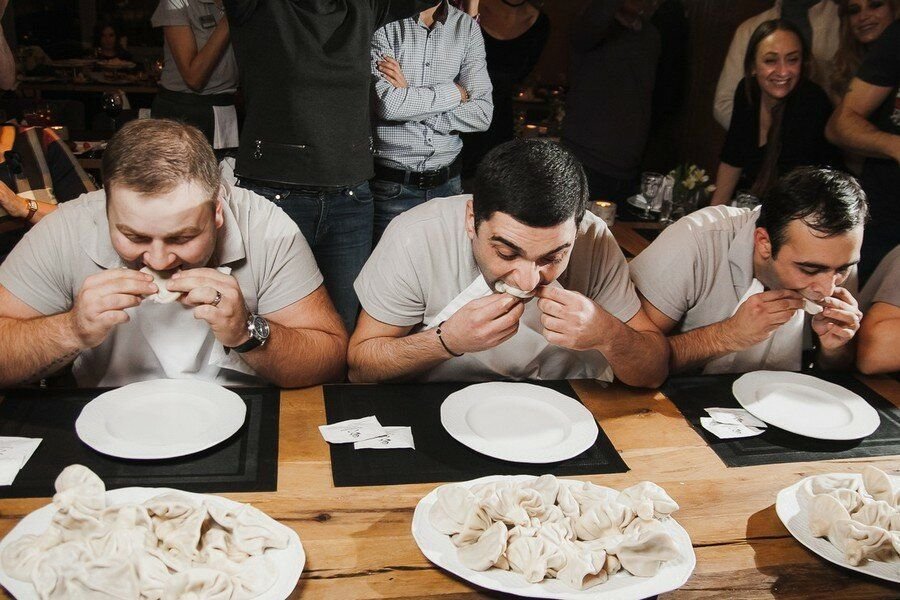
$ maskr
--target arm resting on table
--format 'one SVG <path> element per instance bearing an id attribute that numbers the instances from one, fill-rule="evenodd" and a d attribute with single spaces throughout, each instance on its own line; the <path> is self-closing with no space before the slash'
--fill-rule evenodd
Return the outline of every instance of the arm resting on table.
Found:
<path id="1" fill-rule="evenodd" d="M 859 331 L 857 335 L 857 352 L 856 363 L 859 370 L 866 374 L 888 373 L 900 371 L 900 353 L 897 349 L 898 340 L 900 340 L 900 307 L 884 302 L 875 302 L 865 314 Z"/>

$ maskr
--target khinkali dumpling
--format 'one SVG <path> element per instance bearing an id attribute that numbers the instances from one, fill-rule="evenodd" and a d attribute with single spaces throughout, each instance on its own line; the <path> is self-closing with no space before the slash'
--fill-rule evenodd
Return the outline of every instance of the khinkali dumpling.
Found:
<path id="1" fill-rule="evenodd" d="M 575 518 L 579 516 L 581 512 L 580 505 L 574 496 L 570 485 L 562 483 L 559 488 L 557 498 L 557 504 L 565 516 Z"/>
<path id="2" fill-rule="evenodd" d="M 584 513 L 589 506 L 596 503 L 609 501 L 610 496 L 605 490 L 589 482 L 566 482 L 566 486 L 573 499 L 577 502 L 580 512 Z"/>
<path id="3" fill-rule="evenodd" d="M 245 503 L 237 510 L 226 509 L 213 504 L 208 504 L 207 508 L 210 516 L 224 529 L 231 533 L 230 541 L 238 551 L 251 555 L 259 555 L 269 548 L 281 549 L 286 548 L 289 542 L 289 534 L 275 521 L 251 505 Z"/>
<path id="4" fill-rule="evenodd" d="M 452 535 L 460 532 L 465 521 L 475 504 L 475 497 L 472 492 L 460 485 L 451 484 L 442 486 L 436 491 L 436 500 L 429 512 L 429 520 L 433 527 L 445 535 Z"/>
<path id="5" fill-rule="evenodd" d="M 274 566 L 269 558 L 261 555 L 253 556 L 241 562 L 235 562 L 222 555 L 212 557 L 203 567 L 221 571 L 229 576 L 233 585 L 231 600 L 249 600 L 262 594 L 272 587 L 278 578 L 278 569 Z"/>
<path id="6" fill-rule="evenodd" d="M 853 565 L 859 565 L 867 559 L 884 561 L 891 560 L 899 560 L 893 546 L 893 536 L 887 531 L 881 528 L 867 525 L 853 521 L 838 521 L 833 524 L 828 537 L 829 541 L 845 554 L 848 561 Z"/>
<path id="7" fill-rule="evenodd" d="M 458 548 L 475 542 L 493 523 L 484 508 L 474 505 L 470 510 L 459 533 L 451 536 L 451 540 Z"/>
<path id="8" fill-rule="evenodd" d="M 496 488 L 490 496 L 483 498 L 480 502 L 490 518 L 495 521 L 500 521 L 511 526 L 528 524 L 533 516 L 541 514 L 544 509 L 543 503 L 540 493 L 533 489 L 509 486 Z"/>
<path id="9" fill-rule="evenodd" d="M 65 468 L 55 480 L 56 493 L 53 497 L 53 503 L 57 509 L 52 521 L 62 529 L 63 539 L 67 541 L 81 537 L 82 533 L 91 534 L 102 530 L 103 526 L 99 519 L 100 513 L 106 508 L 105 495 L 105 486 L 97 475 L 82 465 L 74 464 Z"/>
<path id="10" fill-rule="evenodd" d="M 70 577 L 66 584 L 67 593 L 72 598 L 82 598 L 94 600 L 133 600 L 140 597 L 139 577 L 136 569 L 131 562 L 116 559 L 113 557 L 89 562 Z"/>
<path id="11" fill-rule="evenodd" d="M 506 550 L 507 546 L 508 531 L 505 524 L 496 522 L 484 532 L 475 543 L 460 548 L 458 552 L 458 558 L 463 565 L 470 569 L 478 571 L 485 571 L 497 563 Z"/>
<path id="12" fill-rule="evenodd" d="M 101 516 L 101 520 L 106 526 L 106 532 L 87 538 L 87 543 L 95 557 L 130 557 L 135 553 L 141 553 L 146 549 L 156 547 L 157 539 L 152 530 L 152 525 L 149 515 L 143 506 L 135 504 L 124 505 L 105 509 Z"/>
<path id="13" fill-rule="evenodd" d="M 586 511 L 573 521 L 573 526 L 578 539 L 587 541 L 603 538 L 622 533 L 624 529 L 634 518 L 634 512 L 630 506 L 614 501 L 608 501 L 604 503 L 596 503 L 588 506 Z"/>
<path id="14" fill-rule="evenodd" d="M 545 474 L 530 482 L 521 486 L 524 488 L 529 488 L 537 491 L 540 495 L 545 508 L 553 507 L 556 501 L 560 484 L 556 477 L 550 474 Z"/>
<path id="15" fill-rule="evenodd" d="M 48 549 L 36 562 L 31 573 L 31 580 L 41 600 L 63 600 L 71 597 L 68 585 L 71 578 L 76 575 L 91 558 L 89 551 L 83 544 L 76 542 L 65 542 Z"/>
<path id="16" fill-rule="evenodd" d="M 607 552 L 616 556 L 624 569 L 635 576 L 646 577 L 652 577 L 658 572 L 663 562 L 676 558 L 679 554 L 674 540 L 668 533 L 657 531 L 645 531 L 636 536 L 626 536 L 615 545 L 607 549 Z"/>
<path id="17" fill-rule="evenodd" d="M 648 481 L 644 481 L 623 490 L 619 494 L 617 501 L 630 507 L 639 518 L 645 519 L 665 517 L 679 509 L 679 505 L 671 498 L 663 488 L 656 484 Z"/>
<path id="18" fill-rule="evenodd" d="M 556 572 L 565 566 L 565 558 L 558 546 L 548 542 L 544 537 L 517 537 L 507 543 L 506 557 L 511 569 L 522 574 L 528 583 L 536 583 L 542 581 L 549 572 Z"/>
<path id="19" fill-rule="evenodd" d="M 214 569 L 202 568 L 196 568 L 185 572 L 176 574 L 172 576 L 166 586 L 163 598 L 167 600 L 231 600 L 233 585 L 231 579 L 226 573 Z"/>
<path id="20" fill-rule="evenodd" d="M 863 481 L 866 492 L 876 500 L 884 501 L 894 507 L 900 504 L 900 490 L 895 490 L 891 481 L 887 474 L 879 469 L 868 464 L 863 471 Z"/>
<path id="21" fill-rule="evenodd" d="M 847 489 L 853 491 L 860 491 L 862 484 L 859 477 L 851 474 L 825 474 L 809 478 L 803 485 L 809 495 L 827 494 L 836 490 L 843 489 Z"/>
<path id="22" fill-rule="evenodd" d="M 13 578 L 24 581 L 30 581 L 32 569 L 46 551 L 62 542 L 61 530 L 52 526 L 39 535 L 25 535 L 4 547 L 0 558 L 2 562 L 3 570 Z"/>
<path id="23" fill-rule="evenodd" d="M 860 509 L 864 504 L 866 500 L 864 496 L 860 492 L 847 489 L 838 489 L 827 494 L 837 499 L 851 514 Z"/>
<path id="24" fill-rule="evenodd" d="M 207 518 L 207 510 L 205 505 L 197 505 L 187 497 L 179 494 L 169 493 L 148 500 L 145 505 L 153 523 L 154 532 L 160 541 L 160 548 L 175 557 L 182 556 L 191 561 L 197 551 L 203 525 Z"/>
<path id="25" fill-rule="evenodd" d="M 828 535 L 833 524 L 838 521 L 850 519 L 850 514 L 840 501 L 828 494 L 820 494 L 813 497 L 809 505 L 809 529 L 811 534 L 816 537 L 824 537 Z"/>
<path id="26" fill-rule="evenodd" d="M 851 518 L 856 521 L 867 525 L 876 526 L 889 531 L 900 531 L 900 512 L 887 502 L 880 500 L 867 502 L 857 511 L 851 515 Z"/>
<path id="27" fill-rule="evenodd" d="M 594 554 L 587 548 L 576 542 L 562 545 L 561 549 L 566 561 L 564 566 L 556 572 L 555 577 L 570 587 L 579 590 L 583 590 L 605 582 L 608 578 L 608 574 L 603 570 L 607 554 L 603 551 Z"/>

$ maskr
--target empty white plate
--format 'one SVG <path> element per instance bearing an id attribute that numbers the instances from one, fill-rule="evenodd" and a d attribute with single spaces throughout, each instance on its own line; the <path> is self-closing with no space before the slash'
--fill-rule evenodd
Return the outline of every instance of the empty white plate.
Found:
<path id="1" fill-rule="evenodd" d="M 839 550 L 825 538 L 819 538 L 812 535 L 809 529 L 809 506 L 812 496 L 806 491 L 804 483 L 812 477 L 808 477 L 778 492 L 775 508 L 779 518 L 795 539 L 819 556 L 837 565 L 875 577 L 900 584 L 900 571 L 895 563 L 891 563 L 868 560 L 858 566 L 850 565 L 843 552 Z M 890 476 L 896 486 L 900 481 L 900 477 Z M 853 476 L 861 479 L 859 473 Z"/>
<path id="2" fill-rule="evenodd" d="M 211 382 L 186 379 L 161 379 L 130 384 L 100 395 L 85 406 L 75 423 L 77 434 L 82 441 L 99 452 L 116 457 L 138 459 L 160 459 L 188 455 L 208 448 L 230 437 L 242 426 L 246 415 L 246 404 L 237 394 Z"/>
<path id="3" fill-rule="evenodd" d="M 874 432 L 880 424 L 880 416 L 863 398 L 841 386 L 804 374 L 780 371 L 758 371 L 744 374 L 734 382 L 732 390 L 735 397 L 743 408 L 765 422 L 794 433 L 814 438 L 830 440 L 850 440 L 863 438 Z"/>
<path id="4" fill-rule="evenodd" d="M 590 411 L 579 402 L 570 397 L 545 387 L 523 383 L 492 382 L 471 385 L 450 395 L 441 406 L 441 423 L 448 433 L 460 442 L 476 451 L 489 456 L 514 462 L 533 463 L 557 462 L 576 456 L 592 446 L 598 435 L 598 427 Z"/>

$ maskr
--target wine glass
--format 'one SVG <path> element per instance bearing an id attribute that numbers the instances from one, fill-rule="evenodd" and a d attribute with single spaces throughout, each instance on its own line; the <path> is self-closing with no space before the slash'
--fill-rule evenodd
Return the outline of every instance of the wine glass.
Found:
<path id="1" fill-rule="evenodd" d="M 655 198 L 659 194 L 664 178 L 663 174 L 652 172 L 644 172 L 641 178 L 641 194 L 645 202 L 644 211 L 642 215 L 643 219 L 647 220 L 651 219 L 650 210 L 654 203 Z"/>
<path id="2" fill-rule="evenodd" d="M 664 186 L 662 200 L 660 206 L 660 211 L 659 222 L 667 225 L 675 221 L 672 219 L 673 205 L 673 186 Z"/>
<path id="3" fill-rule="evenodd" d="M 117 118 L 121 113 L 123 109 L 123 99 L 121 93 L 117 91 L 111 91 L 103 94 L 101 103 L 101 107 L 108 116 L 112 119 L 114 132 L 118 129 Z"/>

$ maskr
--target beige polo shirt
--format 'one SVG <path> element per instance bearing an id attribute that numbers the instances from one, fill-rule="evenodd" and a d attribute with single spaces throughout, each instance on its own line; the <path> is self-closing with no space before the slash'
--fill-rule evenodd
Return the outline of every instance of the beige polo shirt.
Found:
<path id="1" fill-rule="evenodd" d="M 396 326 L 414 326 L 415 332 L 425 323 L 429 323 L 455 298 L 472 284 L 481 274 L 473 256 L 471 244 L 465 229 L 467 195 L 432 200 L 403 213 L 394 219 L 357 278 L 354 286 L 362 306 L 374 319 Z M 581 293 L 592 299 L 619 320 L 627 322 L 639 311 L 640 303 L 630 279 L 627 263 L 613 236 L 603 221 L 587 212 L 579 228 L 568 266 L 558 280 L 564 288 Z M 466 380 L 490 377 L 489 371 L 472 372 L 477 368 L 468 356 L 447 361 L 460 367 L 447 372 Z M 516 378 L 526 378 L 533 374 L 512 370 L 503 374 Z M 555 373 L 544 378 L 565 377 L 567 373 Z M 503 344 L 515 343 L 513 338 Z"/>
<path id="2" fill-rule="evenodd" d="M 861 310 L 866 311 L 876 302 L 883 302 L 900 308 L 900 244 L 884 257 L 865 285 L 859 297 L 859 305 Z"/>
<path id="3" fill-rule="evenodd" d="M 87 277 L 102 271 L 126 266 L 111 244 L 105 206 L 105 192 L 100 189 L 63 204 L 29 231 L 0 267 L 0 285 L 42 315 L 52 315 L 68 311 Z M 219 229 L 213 263 L 220 267 L 228 267 L 239 284 L 249 310 L 261 314 L 268 314 L 289 306 L 317 289 L 324 282 L 310 248 L 294 222 L 279 208 L 264 198 L 242 188 L 227 186 L 223 207 L 224 225 Z M 128 382 L 162 377 L 189 376 L 226 382 L 245 383 L 246 377 L 210 366 L 207 359 L 212 351 L 208 325 L 180 340 L 180 346 L 196 343 L 200 355 L 186 357 L 197 364 L 183 368 L 177 365 L 178 375 L 166 364 L 170 357 L 166 351 L 155 349 L 150 337 L 165 339 L 165 332 L 138 322 L 141 315 L 149 315 L 160 322 L 192 324 L 189 308 L 182 307 L 186 315 L 158 314 L 163 305 L 178 311 L 180 304 L 160 305 L 145 302 L 135 309 L 130 322 L 116 327 L 99 347 L 82 352 L 74 362 L 73 371 L 80 386 L 121 385 Z M 185 332 L 170 332 L 173 339 Z"/>

